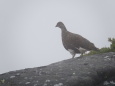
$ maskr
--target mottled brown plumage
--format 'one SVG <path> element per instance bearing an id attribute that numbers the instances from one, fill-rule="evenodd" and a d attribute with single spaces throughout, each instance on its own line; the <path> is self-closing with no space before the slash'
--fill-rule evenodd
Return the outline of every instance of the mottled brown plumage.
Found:
<path id="1" fill-rule="evenodd" d="M 84 53 L 87 51 L 92 50 L 97 50 L 99 49 L 95 47 L 95 45 L 85 38 L 77 34 L 73 33 L 72 33 L 68 31 L 67 30 L 65 26 L 62 22 L 58 22 L 56 26 L 57 27 L 61 28 L 62 34 L 62 42 L 65 49 L 69 51 L 72 55 L 72 57 L 73 59 L 76 53 L 81 53 L 82 56 L 83 54 Z"/>

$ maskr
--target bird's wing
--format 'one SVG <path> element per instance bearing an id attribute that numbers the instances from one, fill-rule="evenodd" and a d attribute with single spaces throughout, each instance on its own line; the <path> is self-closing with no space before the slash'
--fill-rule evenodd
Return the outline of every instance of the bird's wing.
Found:
<path id="1" fill-rule="evenodd" d="M 71 41 L 71 45 L 72 43 L 74 47 L 79 48 L 80 48 L 80 47 L 88 50 L 92 50 L 96 48 L 93 43 L 90 42 L 90 41 L 83 37 L 77 34 L 71 33 L 71 31 L 68 37 L 68 39 L 72 40 Z"/>

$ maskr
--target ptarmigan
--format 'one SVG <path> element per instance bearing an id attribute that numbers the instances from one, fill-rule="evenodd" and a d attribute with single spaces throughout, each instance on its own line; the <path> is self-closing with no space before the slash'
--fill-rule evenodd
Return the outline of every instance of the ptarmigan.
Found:
<path id="1" fill-rule="evenodd" d="M 65 26 L 62 22 L 58 22 L 56 26 L 57 27 L 61 28 L 62 34 L 62 42 L 65 49 L 71 53 L 73 59 L 77 53 L 81 53 L 81 57 L 86 51 L 95 50 L 95 51 L 99 50 L 99 49 L 95 47 L 95 45 L 85 38 L 81 36 L 78 34 L 72 33 L 67 30 Z"/>

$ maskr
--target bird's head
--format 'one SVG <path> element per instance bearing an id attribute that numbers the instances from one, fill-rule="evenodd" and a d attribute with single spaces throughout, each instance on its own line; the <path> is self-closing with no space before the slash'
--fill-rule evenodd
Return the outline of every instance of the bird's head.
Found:
<path id="1" fill-rule="evenodd" d="M 54 27 L 59 27 L 60 29 L 61 26 L 65 26 L 64 25 L 62 22 L 58 22 L 56 26 Z"/>
<path id="2" fill-rule="evenodd" d="M 65 25 L 61 22 L 58 22 L 56 26 L 54 27 L 58 27 L 62 29 L 63 31 L 65 29 L 66 31 L 66 29 Z"/>

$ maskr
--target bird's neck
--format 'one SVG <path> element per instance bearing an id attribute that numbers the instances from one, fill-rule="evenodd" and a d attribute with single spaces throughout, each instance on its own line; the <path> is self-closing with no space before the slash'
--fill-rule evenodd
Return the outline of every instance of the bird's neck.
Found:
<path id="1" fill-rule="evenodd" d="M 65 26 L 64 25 L 60 27 L 62 31 L 62 32 L 66 32 L 67 30 Z"/>
<path id="2" fill-rule="evenodd" d="M 62 37 L 66 38 L 64 37 L 66 37 L 68 32 L 67 29 L 62 29 L 61 33 L 62 31 Z"/>

